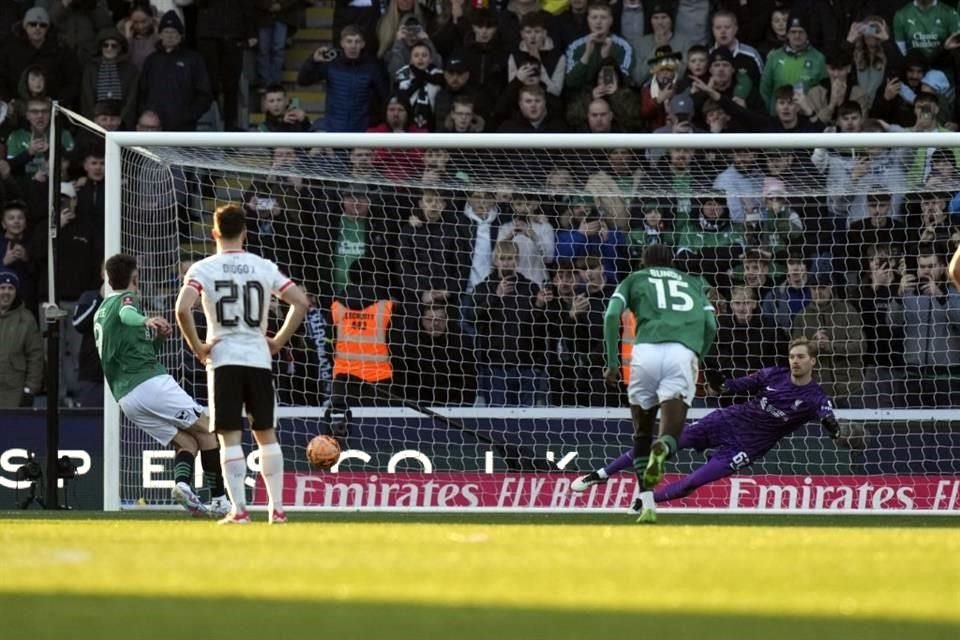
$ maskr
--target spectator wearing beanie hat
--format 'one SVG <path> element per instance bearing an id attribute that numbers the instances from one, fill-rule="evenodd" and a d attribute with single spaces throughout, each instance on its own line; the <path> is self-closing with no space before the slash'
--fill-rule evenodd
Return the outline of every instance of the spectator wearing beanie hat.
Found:
<path id="1" fill-rule="evenodd" d="M 772 51 L 769 56 L 760 82 L 760 92 L 768 111 L 772 114 L 775 105 L 774 96 L 776 89 L 785 85 L 793 86 L 798 95 L 803 95 L 827 76 L 825 57 L 821 52 L 811 46 L 808 39 L 806 18 L 801 12 L 795 11 L 789 15 L 787 27 L 787 46 Z"/>
<path id="2" fill-rule="evenodd" d="M 373 160 L 375 166 L 387 178 L 394 181 L 400 181 L 418 173 L 422 170 L 423 162 L 423 149 L 389 149 L 385 148 L 375 150 Z M 427 129 L 415 126 L 411 121 L 411 108 L 408 102 L 400 96 L 394 95 L 387 102 L 384 122 L 368 129 L 368 132 L 379 133 L 427 133 Z"/>
<path id="3" fill-rule="evenodd" d="M 24 71 L 33 64 L 42 68 L 47 80 L 46 87 L 47 94 L 51 97 L 72 106 L 78 95 L 80 74 L 76 62 L 76 56 L 70 51 L 59 44 L 55 33 L 51 33 L 51 21 L 46 10 L 40 7 L 34 7 L 27 10 L 21 23 L 15 27 L 13 34 L 8 33 L 0 48 L 0 94 L 9 98 L 18 95 L 18 84 Z"/>
<path id="4" fill-rule="evenodd" d="M 43 369 L 43 346 L 40 332 L 35 318 L 24 306 L 18 297 L 19 279 L 15 272 L 6 268 L 0 268 L 0 408 L 29 407 L 33 405 L 33 396 L 41 388 Z"/>
<path id="5" fill-rule="evenodd" d="M 184 26 L 176 12 L 171 10 L 162 16 L 159 26 L 160 40 L 156 50 L 144 60 L 140 81 L 140 109 L 154 111 L 160 118 L 166 131 L 195 131 L 197 123 L 210 107 L 212 100 L 212 94 L 205 63 L 198 53 L 183 46 Z"/>
<path id="6" fill-rule="evenodd" d="M 128 42 L 116 28 L 102 29 L 97 35 L 97 52 L 84 69 L 81 84 L 81 112 L 90 119 L 96 116 L 95 110 L 98 103 L 104 101 L 116 101 L 122 104 L 121 117 L 124 126 L 132 128 L 136 120 L 136 107 L 138 96 L 139 69 L 127 59 Z"/>

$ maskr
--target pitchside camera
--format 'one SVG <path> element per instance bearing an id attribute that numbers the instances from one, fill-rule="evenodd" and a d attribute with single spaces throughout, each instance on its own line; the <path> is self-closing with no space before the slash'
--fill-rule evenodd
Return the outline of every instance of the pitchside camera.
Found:
<path id="1" fill-rule="evenodd" d="M 34 453 L 30 451 L 28 461 L 17 469 L 15 476 L 18 482 L 26 481 L 30 483 L 27 496 L 21 500 L 19 496 L 19 484 L 15 497 L 17 507 L 24 510 L 29 508 L 32 504 L 36 504 L 42 508 L 44 507 L 44 503 L 38 495 L 38 487 L 42 485 L 43 473 L 42 467 L 35 457 Z"/>

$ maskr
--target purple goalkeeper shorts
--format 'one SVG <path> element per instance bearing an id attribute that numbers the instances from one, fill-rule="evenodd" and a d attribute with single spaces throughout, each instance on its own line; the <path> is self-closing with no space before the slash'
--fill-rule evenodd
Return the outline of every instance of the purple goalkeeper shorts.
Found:
<path id="1" fill-rule="evenodd" d="M 703 418 L 688 426 L 683 430 L 679 444 L 680 449 L 692 448 L 701 451 L 712 449 L 710 460 L 723 460 L 734 472 L 751 464 L 752 458 L 737 439 L 734 426 L 718 411 L 714 411 Z"/>

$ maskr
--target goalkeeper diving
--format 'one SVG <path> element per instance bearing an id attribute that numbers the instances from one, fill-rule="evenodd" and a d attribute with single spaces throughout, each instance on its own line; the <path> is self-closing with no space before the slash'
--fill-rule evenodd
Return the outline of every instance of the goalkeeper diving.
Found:
<path id="1" fill-rule="evenodd" d="M 816 344 L 805 338 L 797 338 L 789 344 L 789 368 L 779 367 L 765 368 L 745 377 L 725 380 L 720 372 L 710 372 L 707 376 L 709 386 L 719 394 L 753 394 L 752 398 L 742 403 L 716 410 L 684 429 L 678 441 L 678 449 L 712 450 L 708 462 L 681 479 L 655 490 L 653 496 L 656 504 L 683 498 L 703 486 L 729 476 L 749 466 L 769 451 L 782 439 L 810 421 L 818 420 L 829 436 L 841 446 L 849 448 L 852 443 L 841 431 L 829 398 L 813 377 L 818 355 Z M 633 465 L 633 450 L 625 452 L 604 467 L 576 479 L 570 487 L 575 491 L 583 491 L 593 485 L 605 482 L 612 475 Z M 638 497 L 631 509 L 635 512 L 641 512 L 643 505 Z"/>
<path id="2" fill-rule="evenodd" d="M 117 253 L 105 262 L 106 277 L 113 291 L 103 301 L 94 317 L 94 337 L 107 383 L 125 416 L 144 432 L 163 446 L 175 447 L 173 498 L 196 517 L 220 517 L 229 512 L 232 505 L 226 496 L 222 477 L 218 442 L 215 435 L 209 432 L 209 418 L 205 410 L 194 401 L 167 372 L 157 355 L 160 344 L 173 331 L 170 323 L 160 316 L 146 317 L 140 311 L 139 278 L 136 259 L 132 256 Z M 205 505 L 193 490 L 194 461 L 199 451 L 204 473 L 204 480 L 211 488 L 211 503 Z"/>

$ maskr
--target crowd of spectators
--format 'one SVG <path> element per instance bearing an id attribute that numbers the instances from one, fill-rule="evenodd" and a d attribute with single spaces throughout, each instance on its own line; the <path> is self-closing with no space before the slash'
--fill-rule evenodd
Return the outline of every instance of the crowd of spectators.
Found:
<path id="1" fill-rule="evenodd" d="M 960 404 L 960 294 L 945 280 L 945 260 L 960 238 L 960 153 L 953 149 L 839 149 L 826 145 L 814 151 L 666 149 L 587 151 L 576 161 L 536 153 L 493 156 L 415 149 L 271 150 L 270 171 L 244 187 L 252 248 L 290 268 L 325 311 L 349 290 L 354 264 L 376 265 L 378 294 L 396 303 L 390 337 L 394 370 L 391 392 L 425 402 L 501 405 L 613 405 L 624 395 L 601 385 L 603 309 L 607 298 L 649 243 L 669 243 L 682 267 L 704 276 L 720 311 L 720 340 L 706 365 L 739 374 L 779 359 L 789 338 L 807 334 L 821 348 L 820 377 L 841 406 Z M 616 0 L 476 0 L 336 0 L 332 41 L 313 50 L 298 68 L 299 88 L 325 87 L 324 114 L 309 114 L 283 80 L 285 50 L 309 3 L 296 0 L 36 0 L 16 0 L 0 9 L 0 30 L 11 29 L 0 47 L 0 130 L 6 153 L 0 163 L 3 265 L 23 307 L 35 313 L 45 293 L 47 187 L 52 169 L 60 173 L 61 296 L 69 312 L 99 292 L 103 226 L 103 152 L 98 136 L 85 130 L 63 131 L 64 166 L 47 167 L 51 99 L 59 100 L 109 130 L 242 130 L 244 81 L 259 93 L 264 116 L 259 131 L 310 132 L 690 133 L 935 131 L 956 129 L 960 62 L 960 13 L 941 0 Z M 277 365 L 287 379 L 313 376 L 320 347 L 306 330 L 298 346 Z M 67 390 L 81 390 L 82 336 L 68 333 L 64 347 Z M 317 176 L 303 169 L 326 153 L 338 174 Z M 310 385 L 286 385 L 291 399 L 313 403 Z M 257 58 L 252 78 L 241 73 L 244 56 Z"/>

